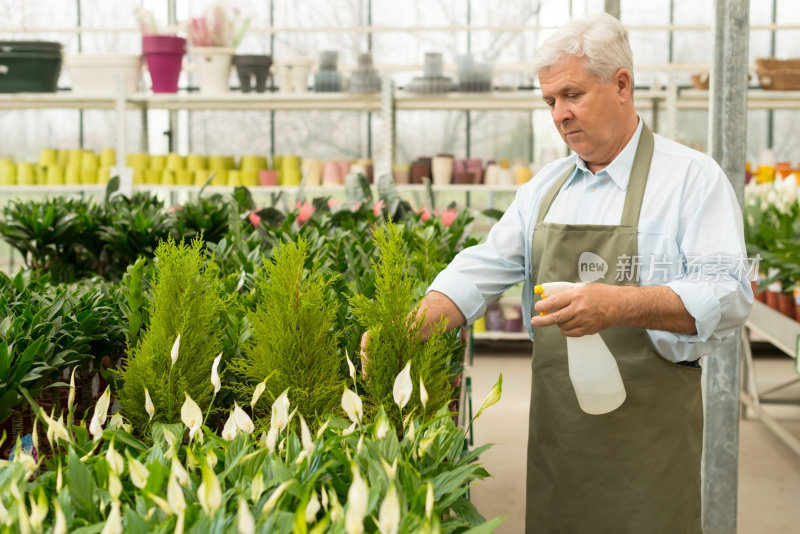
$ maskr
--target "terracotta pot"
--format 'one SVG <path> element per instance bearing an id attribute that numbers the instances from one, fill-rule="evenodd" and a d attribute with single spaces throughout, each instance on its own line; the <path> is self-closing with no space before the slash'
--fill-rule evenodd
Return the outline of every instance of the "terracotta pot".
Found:
<path id="1" fill-rule="evenodd" d="M 778 311 L 790 318 L 795 319 L 795 302 L 793 296 L 785 293 L 778 293 Z"/>
<path id="2" fill-rule="evenodd" d="M 795 304 L 795 320 L 799 322 L 800 322 L 800 304 Z"/>
<path id="3" fill-rule="evenodd" d="M 766 303 L 766 292 L 762 290 L 763 291 L 758 291 L 758 282 L 754 281 L 751 281 L 751 286 L 755 299 L 762 302 Z"/>
<path id="4" fill-rule="evenodd" d="M 778 310 L 778 296 L 780 293 L 769 289 L 765 291 L 766 295 L 766 299 L 765 301 L 768 306 L 774 309 Z"/>

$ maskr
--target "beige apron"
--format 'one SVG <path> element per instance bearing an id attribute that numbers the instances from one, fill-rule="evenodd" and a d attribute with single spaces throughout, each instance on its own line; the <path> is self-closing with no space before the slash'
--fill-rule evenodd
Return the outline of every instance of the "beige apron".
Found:
<path id="1" fill-rule="evenodd" d="M 589 415 L 580 410 L 568 373 L 566 341 L 556 325 L 535 329 L 528 453 L 526 530 L 527 534 L 692 534 L 701 532 L 700 467 L 703 425 L 700 369 L 670 363 L 657 354 L 644 328 L 613 326 L 600 333 L 617 360 L 628 397 L 619 409 L 605 415 Z M 637 224 L 653 151 L 653 133 L 644 125 L 631 173 L 620 225 L 576 225 L 544 223 L 544 217 L 572 169 L 562 177 L 542 202 L 533 235 L 532 266 L 533 282 L 578 281 L 578 258 L 585 251 L 602 256 L 610 268 L 601 283 L 615 284 L 615 270 L 619 256 L 638 256 Z"/>

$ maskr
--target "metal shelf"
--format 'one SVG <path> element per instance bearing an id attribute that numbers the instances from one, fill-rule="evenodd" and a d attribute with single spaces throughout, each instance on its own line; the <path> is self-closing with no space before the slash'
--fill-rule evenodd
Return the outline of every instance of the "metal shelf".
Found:
<path id="1" fill-rule="evenodd" d="M 800 91 L 775 91 L 759 89 L 750 89 L 748 92 L 748 109 L 780 110 L 781 109 L 800 109 Z M 709 91 L 703 90 L 690 89 L 680 91 L 677 99 L 676 104 L 679 109 L 708 109 L 709 99 L 710 98 Z"/>
<path id="2" fill-rule="evenodd" d="M 746 413 L 758 419 L 800 457 L 800 441 L 786 429 L 783 423 L 764 410 L 762 404 L 796 404 L 796 401 L 774 398 L 771 394 L 800 382 L 800 378 L 794 377 L 766 391 L 759 391 L 755 375 L 755 369 L 750 342 L 749 329 L 756 329 L 761 336 L 790 357 L 796 360 L 797 356 L 797 345 L 800 338 L 800 323 L 782 314 L 759 301 L 755 301 L 750 314 L 743 329 L 743 355 L 744 363 L 743 386 L 740 392 L 740 401 L 747 408 Z M 795 361 L 795 368 L 800 372 L 797 361 Z"/>
<path id="3" fill-rule="evenodd" d="M 154 109 L 183 110 L 294 110 L 298 111 L 325 110 L 380 111 L 380 94 L 322 93 L 245 93 L 233 92 L 225 95 L 180 94 L 138 94 L 130 96 L 127 100 L 140 107 Z"/>
<path id="4" fill-rule="evenodd" d="M 116 109 L 117 104 L 116 97 L 83 95 L 76 95 L 65 91 L 65 93 L 10 93 L 0 94 L 0 109 Z"/>

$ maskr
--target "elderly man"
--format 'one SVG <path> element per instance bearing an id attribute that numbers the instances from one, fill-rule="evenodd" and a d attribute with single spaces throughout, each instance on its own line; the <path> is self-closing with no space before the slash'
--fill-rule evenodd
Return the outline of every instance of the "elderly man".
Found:
<path id="1" fill-rule="evenodd" d="M 523 280 L 523 307 L 534 343 L 527 474 L 527 533 L 683 534 L 701 532 L 700 469 L 703 425 L 699 358 L 709 353 L 744 322 L 752 304 L 752 293 L 740 265 L 746 261 L 741 215 L 734 192 L 719 166 L 710 157 L 652 133 L 635 111 L 631 50 L 626 31 L 616 18 L 603 14 L 566 24 L 546 40 L 536 53 L 534 65 L 556 128 L 574 154 L 551 163 L 518 190 L 516 198 L 482 244 L 465 250 L 435 279 L 421 305 L 428 324 L 446 317 L 449 328 L 472 323 L 509 287 Z M 601 416 L 582 412 L 569 377 L 565 336 L 580 336 L 599 333 L 616 359 L 628 396 L 619 408 Z M 589 282 L 533 304 L 532 284 L 552 281 Z"/>

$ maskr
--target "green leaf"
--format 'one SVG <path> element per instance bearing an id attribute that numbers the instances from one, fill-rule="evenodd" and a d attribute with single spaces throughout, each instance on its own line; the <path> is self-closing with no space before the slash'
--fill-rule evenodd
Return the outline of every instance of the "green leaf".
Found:
<path id="1" fill-rule="evenodd" d="M 69 489 L 71 500 L 77 513 L 87 518 L 91 521 L 95 521 L 96 507 L 93 502 L 95 486 L 91 471 L 79 460 L 75 450 L 70 450 L 67 468 L 65 473 L 66 483 Z"/>

